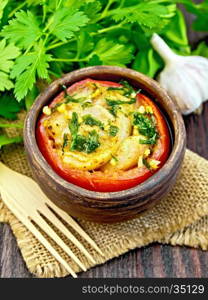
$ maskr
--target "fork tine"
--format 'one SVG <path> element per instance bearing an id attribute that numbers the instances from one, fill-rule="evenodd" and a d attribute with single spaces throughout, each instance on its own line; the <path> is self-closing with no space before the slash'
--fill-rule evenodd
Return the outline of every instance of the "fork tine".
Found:
<path id="1" fill-rule="evenodd" d="M 1 190 L 1 195 L 4 202 L 7 206 L 12 212 L 27 228 L 39 241 L 56 259 L 60 264 L 64 266 L 67 271 L 75 278 L 77 278 L 77 275 L 69 265 L 59 254 L 48 241 L 37 229 L 31 222 L 28 218 L 24 216 L 20 210 L 15 206 L 15 203 L 10 203 L 10 198 L 9 194 L 5 191 Z"/>
<path id="2" fill-rule="evenodd" d="M 33 216 L 34 218 L 35 223 L 51 238 L 70 256 L 79 266 L 83 271 L 86 271 L 86 267 L 84 265 L 79 259 L 66 244 L 58 235 L 48 224 L 41 216 L 37 211 L 37 214 Z"/>
<path id="3" fill-rule="evenodd" d="M 34 221 L 39 225 L 41 229 L 51 237 L 67 254 L 78 264 L 83 271 L 86 271 L 86 267 L 84 265 L 78 258 L 71 250 L 56 233 L 48 224 L 38 213 L 36 210 L 34 210 L 32 216 L 30 216 L 30 219 L 33 219 L 34 217 Z M 18 206 L 19 210 L 21 209 L 22 213 L 26 216 L 26 219 L 29 214 L 27 215 L 25 215 L 26 213 L 20 203 Z M 13 197 L 16 198 L 12 190 L 12 192 L 10 198 L 13 199 Z M 10 196 L 10 193 L 7 189 L 7 192 Z M 26 210 L 28 213 L 30 212 Z M 18 201 L 15 202 L 18 203 Z M 44 208 L 46 207 L 45 205 Z"/>
<path id="4" fill-rule="evenodd" d="M 98 253 L 104 257 L 104 255 L 100 248 L 97 245 L 90 237 L 81 227 L 78 223 L 74 221 L 74 220 L 71 216 L 66 213 L 61 209 L 54 204 L 47 198 L 44 199 L 48 206 L 53 210 L 65 221 L 76 231 L 95 249 Z"/>
<path id="5" fill-rule="evenodd" d="M 14 187 L 16 188 L 11 191 L 14 197 L 15 193 L 15 189 L 19 190 L 20 189 L 22 189 L 22 193 L 26 196 L 31 197 L 33 196 L 33 200 L 35 200 L 37 194 L 38 196 L 39 194 L 39 199 L 44 201 L 43 202 L 43 203 L 47 203 L 48 207 L 51 208 L 65 221 L 87 241 L 98 253 L 104 257 L 104 255 L 100 249 L 97 245 L 90 237 L 73 218 L 69 216 L 69 215 L 52 203 L 42 191 L 36 182 L 30 178 L 26 176 L 16 172 L 12 170 L 0 162 L 0 167 L 1 173 L 0 180 L 0 185 L 2 185 L 4 189 L 8 186 L 4 186 L 11 177 L 12 175 L 15 179 L 16 184 Z M 27 189 L 27 186 L 31 186 L 29 185 L 33 185 L 33 187 L 32 191 Z M 37 203 L 38 205 L 41 203 Z M 42 201 L 37 201 L 40 202 Z"/>
<path id="6" fill-rule="evenodd" d="M 96 263 L 92 256 L 91 255 L 87 250 L 77 239 L 68 229 L 56 216 L 50 209 L 46 206 L 43 212 L 42 210 L 41 213 L 42 214 L 50 221 L 50 219 L 53 220 L 53 224 L 69 239 L 80 249 L 82 253 L 86 255 L 86 257 L 90 259 L 93 263 Z"/>

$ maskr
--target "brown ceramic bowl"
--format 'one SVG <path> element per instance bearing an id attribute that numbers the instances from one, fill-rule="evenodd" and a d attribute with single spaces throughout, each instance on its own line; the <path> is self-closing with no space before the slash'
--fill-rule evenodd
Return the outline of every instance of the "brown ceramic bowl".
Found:
<path id="1" fill-rule="evenodd" d="M 173 101 L 157 82 L 137 72 L 130 69 L 110 66 L 97 66 L 82 69 L 71 72 L 59 79 L 53 82 L 36 100 L 28 114 L 25 122 L 24 133 L 24 142 L 28 160 L 35 178 L 43 191 L 55 204 L 73 216 L 96 222 L 107 223 L 117 222 L 133 218 L 148 210 L 169 192 L 173 186 L 179 173 L 184 156 L 186 141 L 186 133 L 182 117 Z M 157 103 L 164 113 L 168 120 L 173 138 L 173 143 L 170 155 L 163 167 L 145 182 L 127 190 L 116 192 L 103 193 L 90 191 L 70 183 L 61 178 L 50 166 L 44 158 L 39 149 L 36 142 L 35 133 L 36 124 L 43 107 L 51 101 L 60 91 L 63 84 L 67 86 L 86 78 L 102 80 L 117 81 L 124 79 L 136 88 L 142 88 Z"/>

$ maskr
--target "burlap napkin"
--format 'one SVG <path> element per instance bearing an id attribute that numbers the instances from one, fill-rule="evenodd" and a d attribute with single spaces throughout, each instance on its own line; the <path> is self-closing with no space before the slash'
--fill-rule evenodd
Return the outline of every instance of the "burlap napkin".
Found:
<path id="1" fill-rule="evenodd" d="M 131 249 L 149 244 L 156 241 L 163 243 L 168 243 L 174 245 L 185 245 L 206 250 L 208 250 L 208 161 L 187 149 L 180 177 L 173 189 L 166 198 L 145 215 L 131 221 L 110 225 L 101 225 L 81 220 L 78 221 L 85 231 L 93 238 L 104 253 L 106 257 L 101 257 L 94 251 L 90 249 L 88 244 L 84 243 L 99 264 L 103 263 L 112 258 L 120 255 Z M 22 224 L 18 221 L 0 200 L 0 222 L 5 222 L 9 223 L 15 236 L 23 257 L 27 265 L 28 269 L 38 277 L 59 277 L 66 276 L 67 272 L 50 254 Z M 25 158 L 24 149 L 22 145 L 11 145 L 13 146 L 3 148 L 0 152 L 0 160 L 16 171 L 31 176 L 30 170 Z M 89 268 L 93 266 L 92 262 L 87 261 L 85 257 L 69 242 L 63 237 L 64 240 L 87 266 Z M 77 272 L 81 271 L 73 262 L 70 262 L 73 268 Z M 56 246 L 65 259 L 69 261 L 65 254 Z M 15 133 L 10 131 L 11 134 Z"/>

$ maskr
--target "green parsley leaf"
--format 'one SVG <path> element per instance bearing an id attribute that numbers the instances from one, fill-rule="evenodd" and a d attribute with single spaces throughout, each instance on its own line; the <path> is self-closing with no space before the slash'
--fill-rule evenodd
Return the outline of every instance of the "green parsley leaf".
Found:
<path id="1" fill-rule="evenodd" d="M 119 109 L 119 106 L 117 105 L 111 105 L 113 106 L 109 106 L 108 110 L 115 118 L 117 115 L 117 113 Z"/>
<path id="2" fill-rule="evenodd" d="M 77 37 L 77 57 L 81 57 L 85 55 L 87 53 L 93 49 L 94 45 L 93 39 L 90 35 L 86 30 L 82 30 Z"/>
<path id="3" fill-rule="evenodd" d="M 30 89 L 32 90 L 28 92 L 25 98 L 25 105 L 28 112 L 34 102 L 39 93 L 39 91 L 36 85 L 34 85 L 32 89 Z"/>
<path id="4" fill-rule="evenodd" d="M 23 141 L 23 138 L 21 137 L 20 136 L 11 138 L 5 135 L 0 135 L 0 150 L 1 148 L 1 147 L 7 145 L 15 143 L 19 143 Z"/>
<path id="5" fill-rule="evenodd" d="M 119 130 L 119 128 L 117 126 L 111 125 L 109 129 L 109 135 L 115 137 L 117 134 Z"/>
<path id="6" fill-rule="evenodd" d="M 8 3 L 8 0 L 0 0 L 0 21 L 3 15 L 4 9 Z"/>
<path id="7" fill-rule="evenodd" d="M 151 168 L 147 160 L 143 158 L 143 163 L 146 168 L 150 170 L 151 170 Z"/>
<path id="8" fill-rule="evenodd" d="M 92 1 L 88 3 L 84 3 L 84 6 L 83 4 L 82 8 L 85 14 L 89 17 L 91 22 L 95 19 L 99 17 L 99 13 L 102 7 L 101 3 L 98 1 Z"/>
<path id="9" fill-rule="evenodd" d="M 72 118 L 69 124 L 69 128 L 73 139 L 74 138 L 75 138 L 78 132 L 79 127 L 78 118 L 78 114 L 75 112 L 72 113 Z"/>
<path id="10" fill-rule="evenodd" d="M 142 139 L 141 138 L 139 142 L 142 144 L 152 144 L 150 145 L 156 144 L 157 140 L 159 137 L 156 127 L 155 123 L 154 123 L 153 119 L 151 119 L 146 115 L 136 112 L 133 116 L 133 125 L 138 127 L 138 132 L 148 138 L 144 140 Z"/>
<path id="11" fill-rule="evenodd" d="M 140 139 L 139 142 L 140 144 L 144 144 L 155 145 L 157 141 L 158 137 L 158 135 L 156 131 L 153 136 L 152 136 L 148 139 L 143 140 L 145 139 Z"/>
<path id="12" fill-rule="evenodd" d="M 85 16 L 83 12 L 79 11 L 75 11 L 71 9 L 67 8 L 63 8 L 58 10 L 57 10 L 52 17 L 52 19 L 49 19 L 48 28 L 49 26 L 49 32 L 56 36 L 59 40 L 65 41 L 70 38 L 74 36 L 74 33 L 80 30 L 80 27 L 82 27 L 86 25 L 89 19 Z"/>
<path id="13" fill-rule="evenodd" d="M 93 116 L 89 114 L 84 116 L 83 115 L 84 124 L 92 126 L 97 126 L 101 128 L 103 131 L 104 127 L 104 124 L 99 120 L 93 117 Z"/>
<path id="14" fill-rule="evenodd" d="M 132 66 L 133 68 L 134 69 L 139 71 L 150 77 L 154 78 L 154 77 L 159 70 L 162 69 L 162 68 L 164 64 L 162 60 L 153 48 L 147 48 L 139 51 L 136 56 Z"/>
<path id="15" fill-rule="evenodd" d="M 3 72 L 0 71 L 0 91 L 8 90 L 12 89 L 14 85 L 13 84 L 11 80 L 9 79 L 8 75 Z"/>
<path id="16" fill-rule="evenodd" d="M 10 44 L 6 45 L 6 41 L 4 40 L 3 39 L 0 43 L 0 70 L 6 73 L 8 73 L 12 67 L 14 63 L 13 60 L 14 59 L 19 56 L 20 52 L 18 48 L 12 44 Z"/>
<path id="17" fill-rule="evenodd" d="M 131 46 L 126 45 L 122 44 L 116 43 L 112 40 L 108 40 L 104 38 L 98 41 L 93 52 L 95 54 L 99 57 L 99 60 L 101 60 L 103 64 L 109 65 L 113 65 L 124 66 L 129 63 L 132 59 L 133 58 Z"/>
<path id="18" fill-rule="evenodd" d="M 20 111 L 21 107 L 19 103 L 10 95 L 8 94 L 3 94 L 0 98 L 0 116 L 1 116 L 8 119 L 13 120 L 17 119 L 17 113 Z"/>
<path id="19" fill-rule="evenodd" d="M 192 55 L 203 56 L 208 58 L 208 44 L 207 46 L 206 42 L 202 41 L 204 42 L 199 43 L 199 44 L 196 49 L 192 52 Z"/>
<path id="20" fill-rule="evenodd" d="M 97 149 L 100 145 L 99 140 L 99 136 L 95 130 L 93 130 L 90 132 L 89 132 L 88 136 L 79 135 L 78 132 L 79 127 L 78 118 L 78 114 L 75 112 L 72 113 L 72 118 L 69 124 L 69 127 L 72 137 L 71 147 L 70 148 L 72 151 L 75 150 L 82 152 L 90 153 Z"/>
<path id="21" fill-rule="evenodd" d="M 106 99 L 106 101 L 107 105 L 111 106 L 118 105 L 128 104 L 132 104 L 136 102 L 136 98 L 132 98 L 131 100 L 127 101 L 120 100 L 116 100 Z"/>
<path id="22" fill-rule="evenodd" d="M 34 43 L 38 36 L 42 35 L 42 32 L 39 26 L 37 19 L 33 14 L 31 11 L 20 11 L 15 14 L 15 18 L 9 21 L 9 25 L 4 26 L 3 31 L 2 29 L 1 36 L 2 36 L 14 43 L 21 48 L 26 49 L 32 45 Z"/>
<path id="23" fill-rule="evenodd" d="M 9 73 L 14 63 L 13 59 L 14 59 L 19 56 L 20 52 L 18 48 L 12 44 L 10 44 L 6 45 L 6 41 L 5 39 L 1 41 L 0 42 L 0 91 L 9 90 L 13 87 L 13 84 L 9 77 Z"/>
<path id="24" fill-rule="evenodd" d="M 68 136 L 68 134 L 64 133 L 63 140 L 62 151 L 64 154 L 64 150 L 66 146 L 67 146 L 69 141 Z"/>
<path id="25" fill-rule="evenodd" d="M 109 91 L 122 91 L 125 89 L 122 87 L 110 87 L 106 89 Z"/>
<path id="26" fill-rule="evenodd" d="M 94 130 L 90 132 L 89 133 L 89 134 L 86 140 L 85 146 L 84 148 L 84 152 L 88 153 L 88 154 L 93 152 L 100 146 L 99 137 L 98 133 Z"/>
<path id="27" fill-rule="evenodd" d="M 66 104 L 71 102 L 76 103 L 80 103 L 84 101 L 85 99 L 85 97 L 77 98 L 72 97 L 74 96 L 69 95 L 67 91 L 67 87 L 64 85 L 62 85 L 62 87 L 64 90 L 65 97 L 64 95 L 65 102 L 64 103 Z M 58 106 L 60 105 L 58 102 Z M 57 108 L 57 105 L 56 106 Z"/>
<path id="28" fill-rule="evenodd" d="M 208 0 L 200 1 L 200 3 L 195 3 L 195 1 L 187 0 L 181 0 L 180 3 L 182 3 L 186 6 L 187 10 L 196 16 L 196 17 L 193 23 L 193 29 L 197 31 L 207 31 L 208 13 Z M 199 2 L 198 0 L 197 2 Z"/>
<path id="29" fill-rule="evenodd" d="M 93 54 L 90 58 L 88 62 L 88 66 L 91 66 L 102 65 L 103 63 L 100 59 L 98 55 L 94 54 Z"/>
<path id="30" fill-rule="evenodd" d="M 64 6 L 65 6 L 71 9 L 79 9 L 82 5 L 83 7 L 83 0 L 65 0 Z M 86 0 L 84 1 L 84 5 L 85 5 L 91 2 L 93 2 L 96 0 Z M 51 0 L 53 1 L 55 0 Z"/>
<path id="31" fill-rule="evenodd" d="M 45 53 L 45 51 L 40 42 L 39 47 L 39 49 L 38 49 L 34 52 L 29 53 L 18 58 L 14 67 L 11 73 L 12 78 L 16 78 L 15 88 L 14 92 L 17 99 L 19 101 L 26 96 L 28 91 L 32 89 L 36 80 L 37 75 L 39 78 L 48 79 L 48 74 L 49 62 L 51 58 L 51 55 Z"/>
<path id="32" fill-rule="evenodd" d="M 100 145 L 99 138 L 99 136 L 95 130 L 94 130 L 90 132 L 89 133 L 87 136 L 85 136 L 77 134 L 73 139 L 71 144 L 71 148 L 72 152 L 74 150 L 87 153 L 91 153 L 97 149 Z"/>
<path id="33" fill-rule="evenodd" d="M 170 5 L 165 5 L 161 3 L 155 3 L 158 1 L 152 0 L 145 0 L 136 5 L 115 9 L 113 17 L 114 21 L 124 21 L 127 23 L 133 23 L 135 22 L 142 26 L 143 30 L 149 32 L 157 31 L 161 31 L 162 28 L 167 25 L 170 19 L 174 16 L 176 8 L 176 4 L 172 4 L 171 5 L 172 1 L 165 1 L 163 2 Z"/>

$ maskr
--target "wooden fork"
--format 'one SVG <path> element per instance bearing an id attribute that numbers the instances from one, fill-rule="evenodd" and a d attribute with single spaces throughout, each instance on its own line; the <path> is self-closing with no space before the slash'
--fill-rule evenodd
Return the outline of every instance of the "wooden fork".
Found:
<path id="1" fill-rule="evenodd" d="M 91 262 L 95 263 L 95 260 L 89 252 L 80 242 L 56 216 L 53 211 L 72 227 L 75 231 L 91 245 L 99 254 L 103 256 L 102 252 L 96 244 L 75 220 L 49 200 L 34 180 L 26 176 L 16 172 L 10 169 L 0 162 L 0 192 L 3 201 L 10 210 L 34 235 L 45 247 L 66 269 L 73 277 L 77 277 L 77 275 L 67 262 L 57 251 L 51 244 L 47 238 L 40 232 L 35 224 L 37 224 L 49 237 L 55 241 L 82 270 L 86 271 L 86 267 L 72 251 L 70 248 L 51 227 L 42 216 L 46 218 L 62 232 Z"/>

